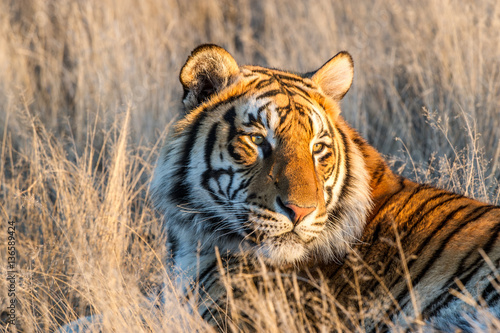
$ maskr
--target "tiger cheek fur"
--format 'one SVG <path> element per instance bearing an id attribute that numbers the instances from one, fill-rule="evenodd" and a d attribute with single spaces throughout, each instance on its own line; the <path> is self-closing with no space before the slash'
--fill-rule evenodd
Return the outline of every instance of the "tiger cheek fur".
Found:
<path id="1" fill-rule="evenodd" d="M 249 140 L 246 136 L 238 135 L 231 140 L 228 145 L 227 148 L 229 155 L 233 158 L 235 162 L 245 167 L 253 166 L 257 163 L 259 154 L 256 148 L 251 146 L 251 142 Z M 223 158 L 221 156 L 221 161 Z M 221 151 L 221 155 L 223 154 Z"/>

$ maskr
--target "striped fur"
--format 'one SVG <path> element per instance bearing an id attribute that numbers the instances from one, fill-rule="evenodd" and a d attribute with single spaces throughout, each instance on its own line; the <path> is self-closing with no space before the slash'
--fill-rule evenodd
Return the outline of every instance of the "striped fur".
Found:
<path id="1" fill-rule="evenodd" d="M 351 85 L 353 74 L 352 60 L 346 52 L 340 53 L 315 72 L 303 75 L 254 66 L 239 66 L 225 50 L 213 45 L 204 45 L 194 50 L 182 70 L 180 78 L 185 92 L 184 99 L 187 115 L 175 125 L 156 167 L 152 188 L 156 206 L 164 216 L 179 285 L 188 294 L 195 284 L 207 292 L 203 297 L 216 302 L 226 292 L 218 281 L 217 250 L 230 269 L 243 262 L 260 260 L 270 267 L 300 271 L 320 269 L 343 306 L 356 308 L 358 302 L 351 284 L 354 273 L 367 275 L 360 283 L 360 292 L 365 301 L 376 300 L 381 304 L 380 310 L 394 322 L 403 324 L 405 315 L 421 314 L 421 318 L 441 329 L 470 328 L 460 314 L 462 304 L 447 291 L 451 288 L 457 289 L 455 278 L 459 278 L 473 295 L 486 301 L 498 317 L 500 295 L 488 279 L 492 272 L 480 255 L 479 249 L 484 250 L 497 268 L 500 257 L 499 246 L 500 208 L 425 185 L 417 184 L 393 174 L 379 153 L 346 124 L 340 115 L 339 102 Z M 407 281 L 402 275 L 401 252 L 397 245 L 398 239 L 408 263 L 412 286 L 419 298 L 420 312 L 414 312 Z M 201 314 L 210 319 L 210 306 L 200 307 Z M 380 326 L 376 320 L 366 324 L 374 329 Z M 361 269 L 351 269 L 360 261 L 365 263 Z M 375 271 L 383 281 L 369 277 Z M 397 302 L 393 301 L 384 288 L 388 288 Z"/>

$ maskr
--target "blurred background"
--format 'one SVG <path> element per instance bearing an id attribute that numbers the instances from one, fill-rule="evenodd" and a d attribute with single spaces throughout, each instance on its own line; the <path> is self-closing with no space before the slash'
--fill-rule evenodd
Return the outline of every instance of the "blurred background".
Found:
<path id="1" fill-rule="evenodd" d="M 0 256 L 6 259 L 6 221 L 17 221 L 18 291 L 18 331 L 53 331 L 58 325 L 84 315 L 148 301 L 143 297 L 164 282 L 163 243 L 160 220 L 149 204 L 148 185 L 157 155 L 171 123 L 183 115 L 178 74 L 190 51 L 201 43 L 214 43 L 225 47 L 240 64 L 253 64 L 300 72 L 313 71 L 342 49 L 352 53 L 355 65 L 355 82 L 342 103 L 343 117 L 389 159 L 393 169 L 412 179 L 427 182 L 492 203 L 500 203 L 500 3 L 495 0 L 468 1 L 450 0 L 316 1 L 194 0 L 0 0 L 0 201 L 1 213 Z M 115 324 L 141 332 L 140 321 L 114 312 Z M 0 282 L 0 313 L 7 302 L 3 278 Z M 184 325 L 204 325 L 181 316 L 161 324 L 183 321 Z M 3 263 L 0 272 L 6 273 Z"/>

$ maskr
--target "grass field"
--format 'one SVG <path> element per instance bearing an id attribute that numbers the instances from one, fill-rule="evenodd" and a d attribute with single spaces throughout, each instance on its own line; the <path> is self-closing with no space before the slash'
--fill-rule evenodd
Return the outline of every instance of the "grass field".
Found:
<path id="1" fill-rule="evenodd" d="M 0 259 L 0 331 L 6 328 L 9 313 L 8 248 L 9 235 L 15 238 L 16 265 L 15 288 L 17 325 L 7 328 L 13 332 L 51 332 L 64 323 L 89 314 L 102 313 L 105 331 L 127 332 L 208 330 L 201 321 L 185 310 L 166 276 L 164 239 L 160 221 L 149 201 L 148 187 L 158 152 L 171 123 L 181 115 L 179 71 L 191 50 L 200 43 L 212 42 L 227 48 L 240 64 L 255 64 L 305 72 L 316 69 L 340 50 L 350 51 L 355 63 L 355 83 L 342 103 L 344 117 L 387 157 L 395 170 L 412 179 L 429 183 L 500 205 L 500 3 L 496 1 L 425 0 L 414 2 L 399 0 L 371 1 L 272 1 L 76 0 L 0 0 Z M 262 331 L 304 331 L 307 325 L 270 300 L 259 315 L 275 314 L 262 321 Z M 162 284 L 167 285 L 167 303 L 158 309 L 151 298 Z M 9 221 L 16 225 L 15 234 L 8 234 Z"/>

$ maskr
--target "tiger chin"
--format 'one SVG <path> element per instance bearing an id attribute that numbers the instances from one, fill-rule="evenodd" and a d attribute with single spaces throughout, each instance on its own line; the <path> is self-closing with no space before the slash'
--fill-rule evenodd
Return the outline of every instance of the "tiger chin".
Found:
<path id="1" fill-rule="evenodd" d="M 408 258 L 416 258 L 407 264 L 414 291 L 419 294 L 421 305 L 418 316 L 439 329 L 469 329 L 466 322 L 453 319 L 460 306 L 457 298 L 449 297 L 448 289 L 455 287 L 456 279 L 463 280 L 475 297 L 490 300 L 492 311 L 499 317 L 498 301 L 500 297 L 487 276 L 493 276 L 478 250 L 482 249 L 498 267 L 499 258 L 500 208 L 429 186 L 415 183 L 393 173 L 379 153 L 346 124 L 340 114 L 340 101 L 350 88 L 353 78 L 353 60 L 347 52 L 340 52 L 314 72 L 299 74 L 256 66 L 240 66 L 226 50 L 215 45 L 202 45 L 194 50 L 181 70 L 180 79 L 184 92 L 185 116 L 175 124 L 159 159 L 152 184 L 152 194 L 157 208 L 164 216 L 173 263 L 179 275 L 179 284 L 187 293 L 195 281 L 215 300 L 224 292 L 216 282 L 218 274 L 217 257 L 222 256 L 229 265 L 253 260 L 278 269 L 290 269 L 300 272 L 314 268 L 323 271 L 338 301 L 346 308 L 355 308 L 358 301 L 351 301 L 356 292 L 349 281 L 355 273 L 350 262 L 353 256 L 367 263 L 367 276 L 371 271 L 382 272 L 382 281 L 368 278 L 360 280 L 358 287 L 366 301 L 376 300 L 394 323 L 401 323 L 405 315 L 415 314 L 406 280 L 401 275 L 400 251 Z M 378 322 L 372 321 L 367 327 L 377 330 Z M 206 308 L 202 315 L 209 321 L 210 312 Z M 401 247 L 394 246 L 400 239 Z"/>

